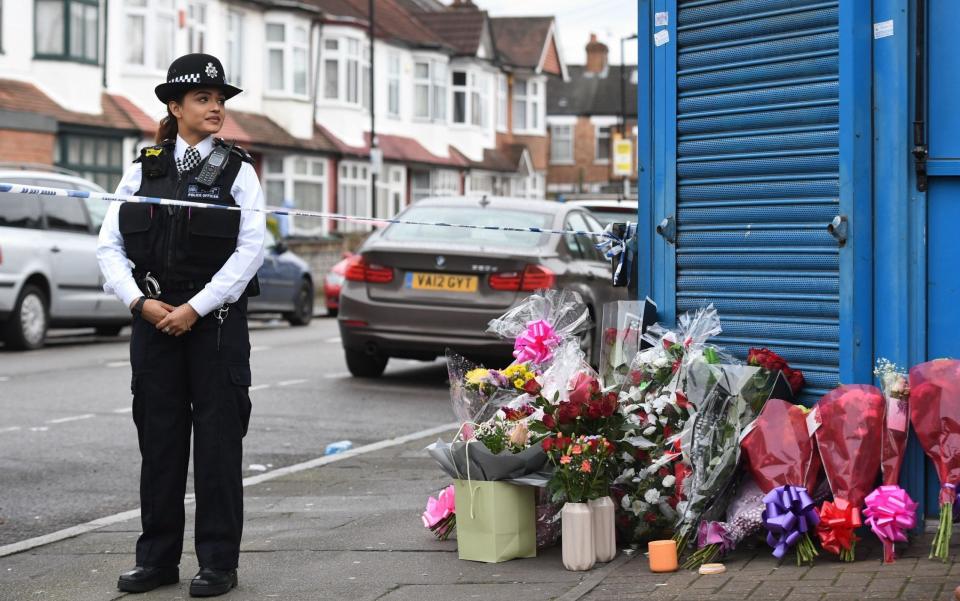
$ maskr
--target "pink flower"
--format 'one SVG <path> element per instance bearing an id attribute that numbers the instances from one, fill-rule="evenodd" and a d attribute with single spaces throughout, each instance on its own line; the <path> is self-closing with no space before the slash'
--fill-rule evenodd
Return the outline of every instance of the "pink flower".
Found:
<path id="1" fill-rule="evenodd" d="M 455 490 L 453 485 L 451 485 L 442 490 L 436 498 L 432 497 L 428 498 L 426 510 L 422 515 L 422 520 L 425 527 L 430 528 L 455 513 Z"/>

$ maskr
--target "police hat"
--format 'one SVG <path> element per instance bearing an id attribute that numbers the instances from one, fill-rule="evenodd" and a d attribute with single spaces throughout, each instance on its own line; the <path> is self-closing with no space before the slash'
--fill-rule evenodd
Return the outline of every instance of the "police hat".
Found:
<path id="1" fill-rule="evenodd" d="M 166 82 L 157 86 L 155 92 L 159 100 L 165 103 L 176 98 L 190 89 L 210 87 L 221 89 L 227 100 L 243 91 L 227 83 L 224 76 L 224 70 L 219 59 L 209 54 L 194 53 L 182 56 L 173 61 L 168 69 Z"/>

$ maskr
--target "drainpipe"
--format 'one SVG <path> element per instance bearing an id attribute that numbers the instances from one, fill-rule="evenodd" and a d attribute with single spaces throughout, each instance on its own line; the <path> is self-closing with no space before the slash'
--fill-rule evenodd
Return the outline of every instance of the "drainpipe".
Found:
<path id="1" fill-rule="evenodd" d="M 108 81 L 107 71 L 108 45 L 109 23 L 109 0 L 104 0 L 104 36 L 102 62 L 102 86 L 105 92 Z"/>
<path id="2" fill-rule="evenodd" d="M 318 19 L 313 19 L 311 26 L 311 45 L 315 40 L 319 40 L 316 51 L 311 52 L 311 60 L 315 60 L 314 71 L 314 84 L 311 101 L 312 101 L 311 126 L 311 137 L 316 126 L 317 106 L 319 95 L 319 86 L 320 66 L 322 62 L 322 57 L 320 54 L 323 48 L 322 39 L 322 20 Z M 312 35 L 314 28 L 316 28 L 317 36 Z"/>
<path id="3" fill-rule="evenodd" d="M 374 0 L 368 0 L 369 22 L 369 27 L 368 32 L 370 48 L 370 75 L 368 84 L 370 89 L 370 153 L 371 165 L 373 161 L 374 151 L 378 149 L 376 129 L 375 87 L 374 86 L 375 76 L 374 72 L 375 68 L 375 33 L 374 29 L 375 17 L 375 4 Z M 377 218 L 377 182 L 378 176 L 377 172 L 371 169 L 372 174 L 371 191 L 372 198 L 371 209 L 371 216 Z M 379 161 L 382 169 L 383 160 Z"/>

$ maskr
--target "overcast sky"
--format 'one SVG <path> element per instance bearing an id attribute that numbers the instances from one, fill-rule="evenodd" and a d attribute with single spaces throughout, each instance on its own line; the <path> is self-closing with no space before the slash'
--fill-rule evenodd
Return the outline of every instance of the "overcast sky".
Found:
<path id="1" fill-rule="evenodd" d="M 474 0 L 476 4 L 494 16 L 554 15 L 557 19 L 560 40 L 565 61 L 569 64 L 583 64 L 585 60 L 585 47 L 591 33 L 596 33 L 599 40 L 610 48 L 609 62 L 616 64 L 620 63 L 620 38 L 636 33 L 637 13 L 637 0 Z M 628 63 L 636 63 L 636 41 L 627 41 L 625 46 Z"/>

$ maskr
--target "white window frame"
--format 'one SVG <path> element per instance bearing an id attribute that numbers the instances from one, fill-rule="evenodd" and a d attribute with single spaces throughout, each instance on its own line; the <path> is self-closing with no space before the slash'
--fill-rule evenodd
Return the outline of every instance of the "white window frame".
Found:
<path id="1" fill-rule="evenodd" d="M 244 12 L 232 8 L 227 10 L 226 38 L 226 71 L 227 81 L 239 87 L 244 84 L 243 71 L 245 41 L 245 16 Z"/>
<path id="2" fill-rule="evenodd" d="M 546 118 L 545 111 L 545 99 L 546 83 L 538 77 L 524 78 L 516 77 L 514 81 L 514 97 L 513 132 L 521 134 L 545 135 L 545 122 Z M 518 125 L 516 108 L 517 104 L 523 104 L 525 108 L 525 122 L 522 127 Z M 518 91 L 520 82 L 524 82 L 524 93 L 519 95 Z"/>
<path id="3" fill-rule="evenodd" d="M 391 51 L 388 55 L 387 63 L 388 67 L 387 72 L 388 85 L 387 104 L 387 116 L 399 119 L 401 115 L 401 93 L 400 82 L 402 66 L 400 52 Z"/>
<path id="4" fill-rule="evenodd" d="M 370 47 L 365 38 L 339 34 L 324 36 L 320 45 L 322 54 L 321 59 L 322 92 L 319 100 L 326 104 L 369 110 L 370 102 Z M 335 96 L 328 94 L 328 63 L 336 63 L 337 84 Z M 355 90 L 351 95 L 350 79 L 351 69 L 355 69 Z M 336 43 L 337 49 L 327 48 L 330 43 Z"/>
<path id="5" fill-rule="evenodd" d="M 594 143 L 593 160 L 594 164 L 605 165 L 610 163 L 612 155 L 612 144 L 614 129 L 618 123 L 618 118 L 615 116 L 593 116 L 590 120 L 594 130 Z M 608 149 L 608 157 L 606 160 L 598 158 L 598 154 L 600 146 L 600 128 L 609 128 Z"/>
<path id="6" fill-rule="evenodd" d="M 134 6 L 125 1 L 124 6 L 124 25 L 128 26 L 127 17 L 141 17 L 143 21 L 143 47 L 142 51 L 143 63 L 129 62 L 129 55 L 124 56 L 124 64 L 127 71 L 141 73 L 145 70 L 152 73 L 161 73 L 165 74 L 168 66 L 177 55 L 177 48 L 176 41 L 178 24 L 175 0 L 166 0 L 167 7 L 161 0 L 147 1 L 145 6 Z M 157 47 L 160 29 L 158 25 L 161 19 L 168 19 L 170 24 L 169 56 L 160 56 Z"/>
<path id="7" fill-rule="evenodd" d="M 208 47 L 208 29 L 209 5 L 206 0 L 189 0 L 187 8 L 187 24 L 188 53 L 203 53 L 207 51 Z"/>
<path id="8" fill-rule="evenodd" d="M 509 106 L 508 101 L 509 97 L 508 88 L 508 80 L 506 74 L 500 73 L 496 76 L 497 94 L 497 105 L 496 128 L 498 132 L 506 132 L 508 129 L 508 114 Z"/>
<path id="9" fill-rule="evenodd" d="M 279 97 L 303 99 L 309 99 L 309 93 L 311 85 L 311 75 L 309 71 L 310 59 L 309 53 L 311 29 L 308 21 L 302 19 L 271 16 L 266 19 L 264 24 L 265 58 L 264 88 L 266 97 Z M 270 54 L 272 50 L 280 50 L 282 54 L 283 74 L 283 88 L 271 88 L 270 67 Z M 295 58 L 298 51 L 302 52 L 304 59 L 303 69 L 304 85 L 303 91 L 299 92 L 295 89 L 297 73 Z M 282 42 L 268 40 L 266 36 L 267 28 L 275 25 L 284 26 L 284 38 Z M 298 30 L 302 30 L 304 35 L 302 41 L 295 40 Z"/>
<path id="10" fill-rule="evenodd" d="M 414 91 L 414 120 L 421 122 L 447 123 L 447 105 L 451 102 L 448 97 L 447 75 L 449 71 L 447 63 L 434 58 L 420 57 L 414 57 L 414 75 L 413 79 Z M 416 102 L 417 91 L 418 87 L 426 87 L 427 93 L 427 115 L 418 114 Z M 417 70 L 418 65 L 427 65 L 427 77 L 418 77 Z"/>
<path id="11" fill-rule="evenodd" d="M 288 206 L 287 199 L 291 200 L 293 208 L 318 211 L 325 211 L 329 191 L 327 172 L 329 159 L 325 156 L 311 155 L 288 155 L 283 157 L 268 157 L 264 164 L 264 190 L 269 189 L 269 183 L 280 183 L 283 188 L 283 197 L 277 205 Z M 329 231 L 328 221 L 309 218 L 299 219 L 295 216 L 290 216 L 290 234 L 309 236 L 326 235 Z M 320 195 L 320 207 L 307 206 L 296 197 L 296 183 L 319 184 L 321 188 Z M 272 160 L 280 159 L 282 171 L 274 171 L 270 168 Z M 297 169 L 299 161 L 304 161 L 305 171 L 300 173 Z M 319 170 L 320 174 L 315 173 Z"/>
<path id="12" fill-rule="evenodd" d="M 405 205 L 404 199 L 406 187 L 406 169 L 404 165 L 386 164 L 381 175 L 377 180 L 377 197 L 376 202 L 378 219 L 394 218 Z"/>
<path id="13" fill-rule="evenodd" d="M 557 165 L 570 165 L 575 164 L 575 121 L 552 121 L 548 124 L 550 135 L 550 163 Z M 565 129 L 567 132 L 565 145 L 568 150 L 568 158 L 560 158 L 555 151 L 555 145 L 565 139 L 557 134 L 560 129 Z"/>
<path id="14" fill-rule="evenodd" d="M 338 168 L 338 175 L 337 212 L 341 214 L 368 217 L 372 217 L 372 204 L 370 170 L 369 163 L 353 161 L 340 161 Z M 344 221 L 338 224 L 338 228 L 344 231 L 368 231 L 373 227 L 368 223 Z"/>

